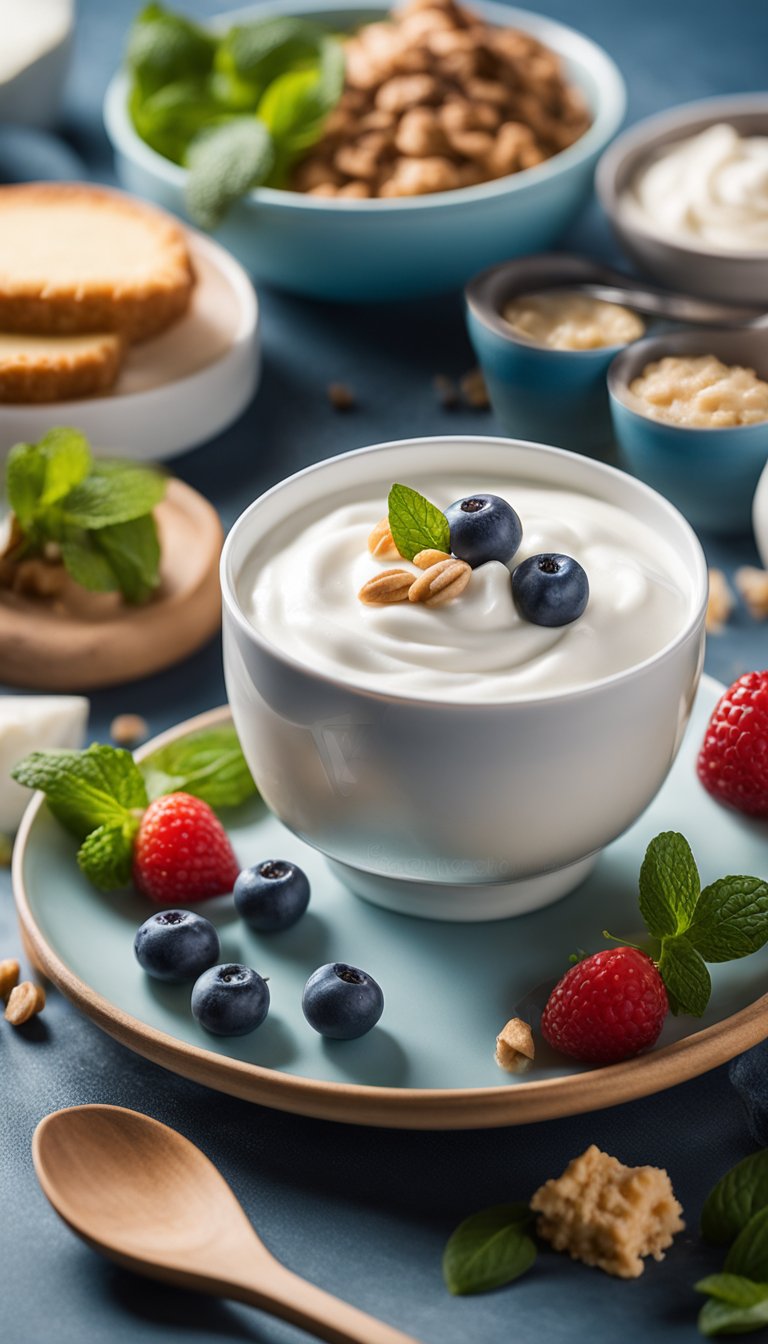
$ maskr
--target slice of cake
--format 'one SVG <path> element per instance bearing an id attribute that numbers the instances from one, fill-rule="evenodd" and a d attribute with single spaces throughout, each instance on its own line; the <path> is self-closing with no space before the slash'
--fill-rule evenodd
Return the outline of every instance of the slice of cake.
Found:
<path id="1" fill-rule="evenodd" d="M 119 331 L 128 341 L 140 340 L 160 332 L 182 316 L 188 306 L 194 278 L 183 230 L 171 217 L 124 194 L 84 184 L 35 183 L 0 187 L 0 330 L 42 335 Z"/>
<path id="2" fill-rule="evenodd" d="M 643 1257 L 650 1255 L 661 1261 L 675 1234 L 684 1228 L 681 1206 L 675 1198 L 667 1171 L 652 1166 L 628 1167 L 593 1145 L 572 1161 L 561 1177 L 549 1180 L 536 1191 L 530 1207 L 540 1215 L 537 1225 L 538 1234 L 558 1251 L 565 1251 L 573 1258 L 622 1278 L 636 1278 L 644 1271 Z"/>
<path id="3" fill-rule="evenodd" d="M 124 343 L 120 335 L 109 333 L 67 336 L 31 336 L 14 333 L 0 333 L 0 403 L 20 402 L 43 403 L 82 397 L 107 391 L 114 383 L 120 370 Z"/>

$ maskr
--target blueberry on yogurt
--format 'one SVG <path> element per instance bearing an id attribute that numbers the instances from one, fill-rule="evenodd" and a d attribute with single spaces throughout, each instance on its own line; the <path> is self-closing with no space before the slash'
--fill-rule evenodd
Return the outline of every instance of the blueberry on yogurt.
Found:
<path id="1" fill-rule="evenodd" d="M 450 527 L 450 547 L 453 554 L 474 568 L 488 561 L 495 560 L 506 564 L 513 558 L 521 543 L 523 532 L 522 525 L 516 512 L 506 500 L 493 494 L 480 493 L 456 501 L 444 511 Z"/>
<path id="2" fill-rule="evenodd" d="M 196 982 L 192 990 L 191 1005 L 193 1016 L 211 1034 L 223 1036 L 238 1036 L 247 1034 L 261 1025 L 269 1012 L 270 994 L 266 981 L 253 969 L 242 964 L 230 963 L 212 967 L 204 972 Z"/>
<path id="3" fill-rule="evenodd" d="M 284 860 L 268 860 L 240 872 L 234 887 L 234 900 L 238 913 L 247 925 L 258 932 L 274 932 L 287 929 L 297 922 L 306 911 L 310 897 L 310 884 L 303 870 L 297 865 Z"/>
<path id="4" fill-rule="evenodd" d="M 589 600 L 589 582 L 583 567 L 571 557 L 561 554 L 540 554 L 528 558 L 515 568 L 512 575 L 512 592 L 516 607 L 523 618 L 533 624 L 549 627 L 559 627 L 572 623 L 583 614 Z"/>
<path id="5" fill-rule="evenodd" d="M 309 978 L 303 991 L 302 1008 L 307 1021 L 320 1034 L 331 1039 L 348 1040 L 363 1036 L 375 1026 L 381 1016 L 384 1005 L 383 993 L 377 982 L 363 970 L 338 962 L 321 966 Z"/>
<path id="6" fill-rule="evenodd" d="M 220 954 L 220 945 L 217 931 L 209 920 L 191 911 L 171 909 L 154 913 L 139 927 L 134 940 L 134 951 L 140 965 L 150 977 L 169 982 L 181 982 L 195 979 L 216 962 Z"/>

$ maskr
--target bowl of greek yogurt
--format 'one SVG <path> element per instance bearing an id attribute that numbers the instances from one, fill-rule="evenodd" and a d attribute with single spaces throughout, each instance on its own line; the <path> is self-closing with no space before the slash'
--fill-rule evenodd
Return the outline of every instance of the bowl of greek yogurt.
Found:
<path id="1" fill-rule="evenodd" d="M 329 459 L 290 477 L 257 499 L 233 525 L 222 555 L 225 675 L 234 721 L 263 799 L 290 829 L 321 851 L 353 892 L 388 908 L 422 917 L 468 921 L 508 917 L 555 901 L 585 878 L 603 847 L 633 823 L 656 793 L 671 766 L 687 722 L 701 669 L 707 578 L 703 553 L 689 525 L 663 497 L 615 469 L 576 454 L 518 440 L 453 437 L 392 442 Z M 441 551 L 437 601 L 414 600 L 413 587 L 427 597 L 431 586 L 421 552 L 412 560 L 378 544 L 392 484 L 402 483 L 431 502 L 438 520 L 454 501 L 494 497 L 517 516 L 523 534 L 512 558 L 465 562 Z M 574 620 L 552 624 L 522 616 L 513 591 L 518 571 L 539 561 L 568 558 L 588 577 L 589 599 Z M 404 600 L 365 601 L 372 589 Z"/>
<path id="2" fill-rule="evenodd" d="M 644 120 L 619 136 L 601 157 L 596 178 L 597 192 L 627 253 L 645 271 L 666 284 L 711 298 L 768 307 L 768 93 L 713 98 L 685 105 Z"/>

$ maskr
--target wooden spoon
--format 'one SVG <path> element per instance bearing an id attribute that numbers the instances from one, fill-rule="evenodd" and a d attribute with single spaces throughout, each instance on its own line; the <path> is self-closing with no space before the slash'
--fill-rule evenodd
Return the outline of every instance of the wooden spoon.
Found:
<path id="1" fill-rule="evenodd" d="M 303 1328 L 331 1344 L 419 1344 L 414 1339 L 334 1297 L 280 1265 L 261 1242 L 228 1184 L 206 1156 L 174 1129 L 135 1111 L 109 1105 L 87 1105 L 56 1111 L 40 1121 L 33 1138 L 33 1161 L 43 1191 L 63 1220 L 91 1246 L 131 1270 L 201 1292 L 240 1300 Z"/>

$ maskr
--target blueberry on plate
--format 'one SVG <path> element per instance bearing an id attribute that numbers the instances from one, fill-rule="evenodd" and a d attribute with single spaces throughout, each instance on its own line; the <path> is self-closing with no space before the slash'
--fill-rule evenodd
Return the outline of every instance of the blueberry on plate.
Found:
<path id="1" fill-rule="evenodd" d="M 234 900 L 238 913 L 249 927 L 259 932 L 272 932 L 287 929 L 297 922 L 306 911 L 310 897 L 310 884 L 303 870 L 296 865 L 284 860 L 268 860 L 240 872 L 234 887 Z"/>
<path id="2" fill-rule="evenodd" d="M 522 525 L 516 512 L 506 500 L 493 494 L 477 494 L 454 502 L 445 512 L 450 528 L 450 546 L 453 554 L 474 568 L 488 561 L 495 560 L 505 564 L 511 560 L 519 548 L 523 533 Z"/>
<path id="3" fill-rule="evenodd" d="M 343 963 L 330 963 L 319 968 L 310 976 L 303 991 L 302 1008 L 307 1021 L 317 1032 L 326 1037 L 343 1040 L 358 1038 L 367 1033 L 378 1021 L 383 1011 L 384 997 L 378 983 L 364 971 Z"/>
<path id="4" fill-rule="evenodd" d="M 270 994 L 266 981 L 253 969 L 241 964 L 225 964 L 211 967 L 200 976 L 192 989 L 191 1006 L 193 1016 L 210 1033 L 222 1036 L 235 1036 L 244 1035 L 259 1027 L 267 1015 L 270 1003 Z"/>
<path id="5" fill-rule="evenodd" d="M 135 935 L 134 949 L 137 960 L 147 974 L 154 978 L 170 982 L 179 982 L 195 979 L 205 970 L 216 962 L 220 954 L 220 944 L 217 931 L 209 920 L 191 911 L 171 909 L 155 913 L 142 924 Z"/>
<path id="6" fill-rule="evenodd" d="M 576 560 L 564 554 L 540 554 L 528 558 L 515 568 L 512 574 L 512 593 L 518 611 L 525 620 L 541 626 L 558 627 L 571 623 L 580 617 L 586 608 L 589 596 L 589 583 L 585 571 Z"/>

